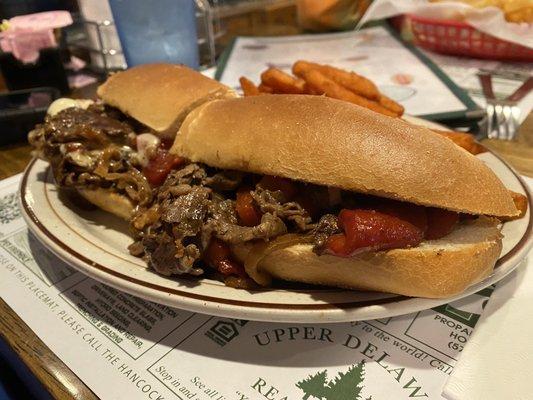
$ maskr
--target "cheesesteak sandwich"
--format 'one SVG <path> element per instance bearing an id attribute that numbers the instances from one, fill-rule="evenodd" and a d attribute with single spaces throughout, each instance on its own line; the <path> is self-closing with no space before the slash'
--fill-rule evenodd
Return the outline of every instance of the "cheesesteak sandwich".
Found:
<path id="1" fill-rule="evenodd" d="M 29 133 L 29 141 L 35 148 L 36 155 L 50 162 L 58 187 L 74 189 L 92 204 L 126 219 L 130 218 L 135 207 L 149 205 L 152 201 L 152 188 L 162 183 L 168 172 L 177 162 L 176 157 L 167 152 L 180 125 L 190 111 L 203 103 L 214 99 L 236 96 L 229 88 L 184 66 L 167 64 L 147 64 L 114 74 L 97 90 L 100 101 L 63 99 L 56 100 L 50 107 L 45 121 Z"/>
<path id="2" fill-rule="evenodd" d="M 498 178 L 482 161 L 430 130 L 379 114 L 352 104 L 320 96 L 294 95 L 265 95 L 253 97 L 210 101 L 196 108 L 186 117 L 169 152 L 180 160 L 161 186 L 155 190 L 152 204 L 139 208 L 131 222 L 136 240 L 130 247 L 130 252 L 145 259 L 150 267 L 165 275 L 213 275 L 223 278 L 229 286 L 240 287 L 269 286 L 274 279 L 436 298 L 454 295 L 490 274 L 502 248 L 498 218 L 514 218 L 519 214 L 511 196 Z"/>

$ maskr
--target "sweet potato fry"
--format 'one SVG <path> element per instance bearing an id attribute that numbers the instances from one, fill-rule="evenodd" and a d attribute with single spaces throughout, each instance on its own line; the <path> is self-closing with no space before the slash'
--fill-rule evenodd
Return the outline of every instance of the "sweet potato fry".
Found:
<path id="1" fill-rule="evenodd" d="M 251 81 L 245 77 L 240 77 L 239 81 L 245 97 L 248 96 L 253 96 L 261 94 L 261 93 L 256 85 Z"/>
<path id="2" fill-rule="evenodd" d="M 454 131 L 444 131 L 435 129 L 431 129 L 435 132 L 453 141 L 457 145 L 461 147 L 466 150 L 472 154 L 479 154 L 487 151 L 485 147 L 476 142 L 473 135 L 467 133 Z"/>
<path id="3" fill-rule="evenodd" d="M 295 75 L 302 77 L 302 75 L 311 70 L 318 70 L 328 78 L 349 90 L 359 95 L 371 100 L 379 100 L 380 96 L 379 91 L 374 83 L 368 79 L 353 72 L 346 71 L 332 66 L 313 63 L 305 61 L 297 61 L 293 66 L 292 70 Z"/>
<path id="4" fill-rule="evenodd" d="M 312 69 L 303 73 L 302 76 L 308 86 L 315 92 L 337 99 L 347 101 L 372 110 L 395 118 L 398 114 L 396 114 L 374 101 L 365 98 L 356 94 L 328 78 L 319 71 L 315 69 Z"/>
<path id="5" fill-rule="evenodd" d="M 404 107 L 395 101 L 388 97 L 382 94 L 381 94 L 379 98 L 379 103 L 386 108 L 399 115 L 403 115 L 404 111 Z"/>
<path id="6" fill-rule="evenodd" d="M 263 84 L 268 86 L 272 88 L 274 93 L 295 94 L 304 94 L 304 82 L 276 68 L 269 68 L 261 74 L 261 80 Z"/>
<path id="7" fill-rule="evenodd" d="M 313 95 L 323 95 L 323 93 L 318 92 L 312 88 L 306 83 L 304 85 L 304 90 L 306 94 Z"/>
<path id="8" fill-rule="evenodd" d="M 262 83 L 258 86 L 258 88 L 261 93 L 270 94 L 274 93 L 274 92 L 273 88 L 269 86 Z"/>

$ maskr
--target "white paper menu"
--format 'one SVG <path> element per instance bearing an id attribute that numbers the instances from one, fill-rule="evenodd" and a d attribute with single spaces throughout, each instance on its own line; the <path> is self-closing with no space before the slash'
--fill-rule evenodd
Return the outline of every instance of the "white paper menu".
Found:
<path id="1" fill-rule="evenodd" d="M 370 321 L 334 324 L 293 324 L 263 323 L 197 314 L 160 305 L 126 294 L 86 277 L 65 264 L 43 247 L 27 229 L 18 209 L 17 194 L 20 175 L 0 182 L 0 296 L 86 385 L 103 399 L 256 400 L 284 400 L 417 399 L 441 399 L 442 388 L 492 292 L 492 286 L 455 303 L 408 315 Z"/>
<path id="2" fill-rule="evenodd" d="M 279 68 L 290 73 L 291 67 L 297 60 L 305 60 L 333 65 L 348 70 L 352 70 L 374 81 L 381 91 L 404 106 L 408 114 L 418 116 L 466 111 L 466 106 L 438 76 L 423 62 L 396 39 L 384 27 L 373 27 L 357 32 L 350 32 L 274 37 L 238 37 L 227 61 L 222 63 L 220 81 L 236 89 L 240 89 L 239 78 L 244 76 L 259 84 L 261 72 L 272 66 Z"/>

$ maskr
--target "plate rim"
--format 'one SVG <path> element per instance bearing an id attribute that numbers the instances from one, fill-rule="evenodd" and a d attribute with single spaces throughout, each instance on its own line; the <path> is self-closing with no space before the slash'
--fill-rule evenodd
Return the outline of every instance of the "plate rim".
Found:
<path id="1" fill-rule="evenodd" d="M 77 270 L 101 282 L 132 294 L 174 307 L 201 313 L 214 313 L 222 317 L 241 318 L 260 321 L 293 322 L 334 322 L 351 321 L 399 315 L 414 312 L 444 304 L 469 295 L 502 279 L 516 268 L 525 257 L 529 249 L 533 244 L 531 233 L 533 229 L 532 194 L 522 177 L 503 159 L 489 150 L 492 154 L 510 170 L 525 191 L 530 209 L 528 224 L 524 233 L 517 244 L 506 254 L 497 260 L 495 268 L 515 258 L 514 262 L 503 275 L 489 277 L 455 296 L 444 299 L 430 299 L 397 295 L 393 294 L 389 297 L 379 299 L 330 304 L 281 304 L 235 300 L 188 292 L 170 288 L 129 276 L 91 260 L 68 245 L 51 232 L 36 215 L 26 196 L 32 192 L 28 190 L 28 179 L 38 159 L 31 160 L 24 172 L 19 188 L 19 199 L 23 216 L 29 228 L 44 246 L 51 250 L 54 254 Z M 388 303 L 391 308 L 379 310 L 374 309 Z M 181 296 L 179 303 L 175 302 L 175 296 Z M 424 300 L 424 305 L 417 304 L 420 300 Z M 50 168 L 48 164 L 46 171 Z"/>

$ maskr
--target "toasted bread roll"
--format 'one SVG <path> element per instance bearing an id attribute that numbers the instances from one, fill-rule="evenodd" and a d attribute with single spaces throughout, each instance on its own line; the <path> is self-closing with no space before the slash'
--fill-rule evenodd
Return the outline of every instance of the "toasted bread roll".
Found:
<path id="1" fill-rule="evenodd" d="M 97 93 L 104 103 L 115 107 L 150 128 L 154 133 L 164 137 L 173 138 L 186 115 L 196 107 L 211 100 L 221 98 L 236 97 L 235 93 L 228 87 L 185 66 L 159 63 L 141 65 L 113 75 L 103 84 L 98 88 Z M 128 220 L 132 215 L 135 205 L 128 197 L 109 189 L 90 189 L 78 188 L 79 193 L 89 201 L 98 207 L 122 218 Z"/>
<path id="2" fill-rule="evenodd" d="M 284 177 L 311 183 L 359 192 L 472 214 L 498 216 L 517 216 L 518 212 L 508 191 L 496 176 L 481 160 L 461 149 L 449 140 L 423 127 L 413 125 L 396 118 L 387 117 L 355 105 L 325 97 L 302 95 L 266 95 L 244 98 L 214 101 L 195 109 L 185 120 L 170 151 L 194 162 L 202 162 L 210 166 Z"/>
<path id="3" fill-rule="evenodd" d="M 103 210 L 126 220 L 130 220 L 134 211 L 134 204 L 127 196 L 102 188 L 91 189 L 83 188 L 77 188 L 78 193 L 92 204 Z"/>
<path id="4" fill-rule="evenodd" d="M 185 66 L 159 63 L 160 64 L 144 64 L 113 75 L 97 89 L 98 96 L 107 104 L 113 106 L 152 129 L 159 134 L 173 137 L 182 121 L 191 110 L 205 102 L 217 98 L 236 97 L 235 93 L 228 87 Z"/>
<path id="5" fill-rule="evenodd" d="M 431 298 L 440 298 L 452 296 L 461 292 L 471 285 L 481 280 L 490 274 L 501 251 L 501 236 L 496 219 L 481 217 L 476 220 L 464 222 L 450 234 L 438 240 L 422 242 L 418 247 L 375 252 L 368 252 L 348 258 L 327 255 L 317 256 L 312 250 L 312 244 L 297 244 L 273 252 L 264 256 L 256 267 L 258 271 L 249 271 L 250 276 L 265 275 L 278 279 L 354 289 L 368 290 Z M 247 255 L 241 252 L 240 256 L 245 259 Z"/>

